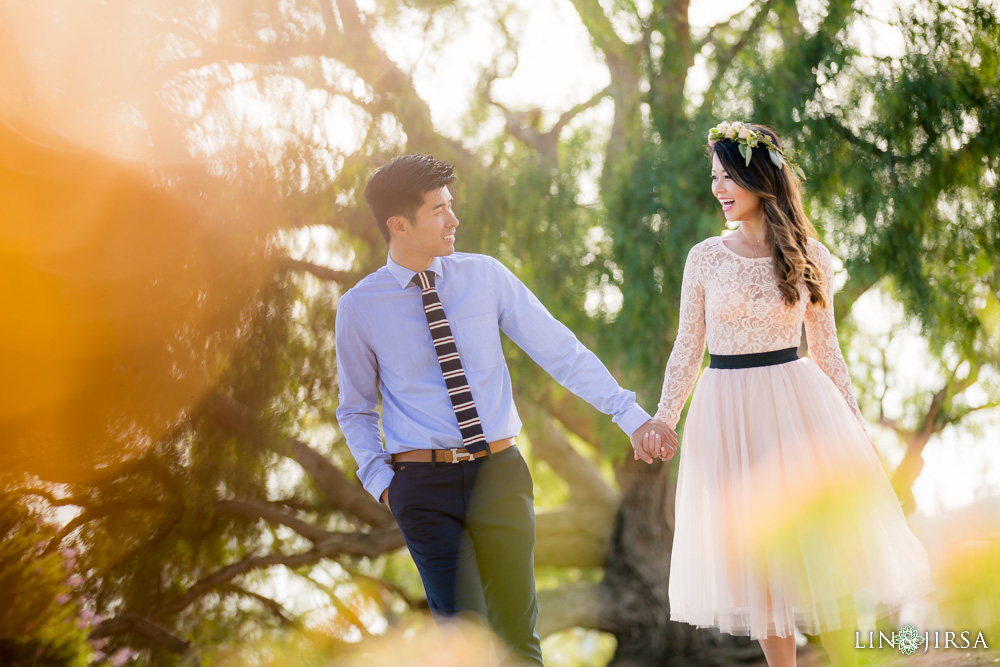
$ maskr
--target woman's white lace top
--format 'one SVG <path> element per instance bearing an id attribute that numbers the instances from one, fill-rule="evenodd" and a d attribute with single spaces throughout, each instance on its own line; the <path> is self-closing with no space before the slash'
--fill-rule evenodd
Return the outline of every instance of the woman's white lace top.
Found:
<path id="1" fill-rule="evenodd" d="M 706 341 L 710 353 L 725 355 L 757 353 L 799 346 L 804 321 L 810 357 L 837 387 L 863 427 L 864 422 L 852 390 L 851 381 L 837 338 L 833 309 L 832 254 L 819 240 L 810 239 L 810 251 L 822 272 L 830 307 L 826 309 L 809 303 L 809 293 L 804 283 L 799 286 L 801 297 L 795 305 L 789 307 L 784 301 L 775 277 L 772 257 L 750 258 L 740 256 L 724 244 L 721 237 L 711 237 L 693 247 L 688 254 L 683 275 L 678 333 L 666 367 L 663 387 L 656 417 L 674 428 L 678 422 L 682 408 L 694 385 L 703 360 Z"/>

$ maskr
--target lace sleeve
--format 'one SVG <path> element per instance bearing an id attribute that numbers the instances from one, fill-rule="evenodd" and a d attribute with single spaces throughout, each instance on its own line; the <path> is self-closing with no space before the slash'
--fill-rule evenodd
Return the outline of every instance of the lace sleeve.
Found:
<path id="1" fill-rule="evenodd" d="M 680 312 L 677 336 L 666 366 L 661 396 L 655 418 L 667 423 L 671 428 L 675 428 L 684 404 L 693 387 L 703 360 L 706 340 L 705 299 L 699 248 L 695 246 L 687 257 L 682 282 Z"/>
<path id="2" fill-rule="evenodd" d="M 834 291 L 832 281 L 833 276 L 832 257 L 830 252 L 822 243 L 813 242 L 814 256 L 822 272 L 830 308 L 824 309 L 812 304 L 807 305 L 804 322 L 810 357 L 831 380 L 838 389 L 863 428 L 867 428 L 853 392 L 850 376 L 838 341 L 833 306 Z"/>

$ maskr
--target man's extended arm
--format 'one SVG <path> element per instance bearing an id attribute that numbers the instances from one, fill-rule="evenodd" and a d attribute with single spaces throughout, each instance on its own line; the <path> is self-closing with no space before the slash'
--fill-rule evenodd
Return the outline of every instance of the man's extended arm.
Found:
<path id="1" fill-rule="evenodd" d="M 502 330 L 537 363 L 562 385 L 603 413 L 611 415 L 613 420 L 630 438 L 638 456 L 647 462 L 652 462 L 652 458 L 661 456 L 660 445 L 656 444 L 655 434 L 659 434 L 661 443 L 668 449 L 676 450 L 676 434 L 660 422 L 651 421 L 649 416 L 636 402 L 634 393 L 621 387 L 599 359 L 579 341 L 567 327 L 554 318 L 532 292 L 502 264 L 493 260 L 493 277 L 498 300 L 499 324 Z M 646 432 L 654 434 L 653 438 L 644 439 Z"/>

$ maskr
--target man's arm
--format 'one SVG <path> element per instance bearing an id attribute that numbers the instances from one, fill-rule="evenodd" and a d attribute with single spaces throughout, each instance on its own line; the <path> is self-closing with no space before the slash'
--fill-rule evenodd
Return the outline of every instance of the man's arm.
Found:
<path id="1" fill-rule="evenodd" d="M 635 401 L 635 393 L 622 388 L 598 358 L 579 341 L 572 331 L 553 317 L 532 292 L 500 262 L 492 259 L 494 267 L 493 275 L 498 298 L 499 324 L 502 330 L 537 363 L 562 385 L 603 413 L 611 415 L 614 422 L 629 436 L 637 456 L 648 463 L 655 457 L 661 457 L 676 451 L 676 434 L 662 423 L 652 421 L 649 416 Z"/>
<path id="2" fill-rule="evenodd" d="M 377 500 L 382 500 L 394 474 L 391 464 L 391 457 L 382 449 L 382 438 L 379 426 L 379 416 L 375 409 L 378 403 L 377 390 L 377 360 L 365 337 L 361 321 L 354 312 L 351 300 L 345 296 L 338 306 L 335 329 L 339 392 L 339 402 L 336 414 L 338 422 L 358 466 L 358 476 L 364 488 Z"/>

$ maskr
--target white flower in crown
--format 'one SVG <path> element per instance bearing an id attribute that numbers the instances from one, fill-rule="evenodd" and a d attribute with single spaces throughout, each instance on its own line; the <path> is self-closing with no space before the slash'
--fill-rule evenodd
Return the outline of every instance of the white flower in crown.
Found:
<path id="1" fill-rule="evenodd" d="M 762 144 L 766 148 L 771 161 L 780 170 L 787 165 L 801 180 L 805 180 L 805 176 L 801 169 L 791 160 L 795 151 L 786 151 L 778 148 L 770 136 L 758 130 L 754 130 L 752 126 L 739 121 L 731 122 L 724 121 L 709 130 L 707 137 L 709 146 L 713 147 L 720 141 L 734 140 L 739 146 L 740 154 L 744 157 L 747 167 L 751 163 L 754 148 Z"/>

